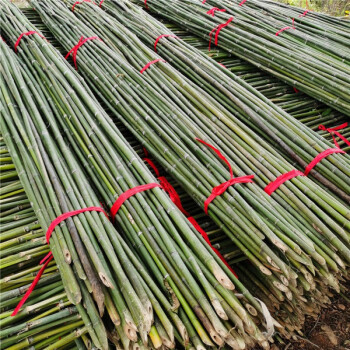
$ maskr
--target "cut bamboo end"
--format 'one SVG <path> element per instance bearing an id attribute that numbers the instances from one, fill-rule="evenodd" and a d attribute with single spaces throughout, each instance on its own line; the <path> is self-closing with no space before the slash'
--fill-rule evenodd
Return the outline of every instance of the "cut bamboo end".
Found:
<path id="1" fill-rule="evenodd" d="M 132 328 L 127 324 L 123 327 L 126 337 L 133 342 L 136 342 L 138 338 L 136 330 Z"/>
<path id="2" fill-rule="evenodd" d="M 110 280 L 103 272 L 99 272 L 99 276 L 103 284 L 107 287 L 113 289 L 113 286 Z"/>
<path id="3" fill-rule="evenodd" d="M 217 300 L 212 300 L 212 304 L 216 312 L 220 318 L 224 320 L 228 320 L 228 317 L 221 305 L 219 301 Z"/>
<path id="4" fill-rule="evenodd" d="M 221 269 L 222 268 L 217 268 L 219 269 L 214 269 L 214 275 L 215 277 L 221 285 L 227 289 L 232 290 L 236 289 L 235 288 L 234 284 L 232 282 L 228 277 Z"/>

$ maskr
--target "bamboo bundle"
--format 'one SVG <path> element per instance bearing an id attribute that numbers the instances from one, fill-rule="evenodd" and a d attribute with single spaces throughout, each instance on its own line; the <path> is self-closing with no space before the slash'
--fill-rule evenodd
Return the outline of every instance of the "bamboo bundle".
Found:
<path id="1" fill-rule="evenodd" d="M 238 118 L 244 125 L 248 124 L 255 132 L 265 139 L 274 147 L 278 144 L 280 150 L 284 152 L 304 169 L 319 153 L 331 146 L 307 128 L 269 100 L 231 72 L 217 65 L 210 59 L 204 57 L 190 46 L 185 44 L 180 40 L 168 40 L 164 38 L 161 45 L 157 45 L 157 52 L 169 63 L 212 96 L 215 100 L 235 116 L 234 123 Z M 159 22 L 140 9 L 134 6 L 129 1 L 125 0 L 120 3 L 109 1 L 103 2 L 103 7 L 119 22 L 126 26 L 144 42 L 150 47 L 153 48 L 158 37 L 163 34 L 170 35 L 175 35 Z M 324 168 L 330 166 L 334 169 L 337 161 L 342 161 L 343 156 L 334 153 L 317 166 L 317 172 L 310 174 L 317 178 L 321 183 L 330 188 L 344 200 L 350 203 L 349 196 L 349 173 L 340 174 L 343 170 L 335 170 L 342 180 L 338 182 L 334 172 L 330 172 Z M 82 16 L 86 10 L 91 12 L 96 10 L 92 4 L 85 3 L 75 8 L 75 12 L 78 16 Z M 230 129 L 229 121 L 233 119 L 228 113 L 229 122 L 222 119 L 226 127 Z M 69 1 L 70 6 L 75 2 Z M 105 17 L 104 22 L 110 21 Z M 96 31 L 102 29 L 96 27 Z"/>
<path id="2" fill-rule="evenodd" d="M 21 185 L 8 150 L 1 136 L 0 147 L 0 209 L 0 269 L 1 275 L 0 284 L 1 294 L 0 335 L 1 349 L 18 350 L 32 346 L 36 349 L 43 349 L 49 347 L 68 346 L 70 350 L 75 348 L 75 338 L 88 332 L 85 327 L 80 328 L 83 324 L 77 310 L 69 301 L 66 295 L 55 263 L 51 261 L 35 291 L 30 297 L 26 306 L 16 317 L 9 317 L 12 311 L 29 287 L 32 280 L 40 268 L 38 264 L 48 251 L 43 231 L 40 226 Z M 74 335 L 67 339 L 68 334 Z"/>
<path id="3" fill-rule="evenodd" d="M 171 23 L 162 23 L 174 34 L 179 37 L 191 46 L 196 48 L 207 55 L 245 81 L 286 112 L 310 128 L 332 143 L 332 134 L 325 130 L 318 128 L 321 124 L 329 128 L 333 128 L 345 124 L 349 124 L 342 129 L 341 134 L 348 140 L 350 136 L 350 125 L 346 116 L 338 111 L 333 109 L 290 86 L 261 70 L 249 63 L 219 48 L 208 51 L 208 46 L 206 41 Z M 348 153 L 350 149 L 350 147 L 343 139 L 338 139 L 339 146 Z"/>
<path id="4" fill-rule="evenodd" d="M 175 336 L 180 343 L 200 349 L 207 345 L 228 343 L 232 348 L 242 348 L 247 344 L 259 343 L 268 348 L 266 339 L 232 291 L 235 284 L 248 300 L 260 310 L 260 305 L 234 276 L 204 241 L 181 213 L 175 209 L 169 198 L 159 188 L 132 197 L 122 206 L 115 220 L 124 231 L 125 242 L 104 216 L 93 212 L 81 214 L 82 226 L 74 217 L 74 225 L 79 228 L 79 235 L 84 234 L 82 227 L 88 232 L 83 238 L 84 245 L 88 248 L 88 239 L 92 239 L 93 249 L 88 251 L 90 260 L 95 264 L 100 260 L 106 270 L 110 265 L 114 273 L 106 275 L 114 288 L 103 289 L 106 300 L 107 312 L 113 321 L 113 316 L 119 315 L 122 328 L 116 323 L 118 334 L 126 349 L 129 345 L 143 347 L 148 343 L 155 347 L 173 347 Z M 22 168 L 29 163 L 22 180 L 26 189 L 33 197 L 32 202 L 40 208 L 44 225 L 48 226 L 43 205 L 38 205 L 39 194 L 46 200 L 64 199 L 69 205 L 68 209 L 95 206 L 98 200 L 79 163 L 83 164 L 90 179 L 109 208 L 117 196 L 138 184 L 150 183 L 155 181 L 135 153 L 120 134 L 76 74 L 52 47 L 38 35 L 33 35 L 29 45 L 23 41 L 18 49 L 23 68 L 18 65 L 13 53 L 1 42 L 5 78 L 2 94 L 4 105 L 2 127 L 14 137 L 23 141 L 15 144 L 11 139 L 7 140 L 14 158 Z M 5 2 L 1 2 L 3 26 L 7 41 L 19 36 L 22 32 L 34 29 L 18 10 Z M 35 164 L 35 155 L 42 157 L 44 163 L 39 168 L 36 176 L 31 172 L 42 163 Z M 44 180 L 48 171 L 47 186 L 38 186 L 36 193 L 31 186 Z M 62 259 L 61 255 L 49 241 L 55 258 Z M 109 132 L 104 137 L 96 120 L 97 115 L 102 127 Z M 266 313 L 254 311 L 257 317 L 263 321 Z M 27 113 L 18 114 L 18 109 L 11 107 L 18 104 Z M 26 94 L 22 101 L 18 92 L 19 85 Z M 44 197 L 46 189 L 56 191 L 48 198 Z M 154 326 L 150 319 L 153 308 L 156 315 Z M 93 219 L 86 224 L 84 218 L 94 214 Z M 98 252 L 97 261 L 89 255 Z M 78 286 L 84 291 L 81 281 L 77 277 Z M 240 333 L 232 329 L 237 322 Z M 113 248 L 105 249 L 110 239 Z M 26 143 L 31 147 L 26 151 L 22 145 Z M 88 304 L 88 311 L 94 310 L 93 304 Z M 109 292 L 113 300 L 107 305 Z M 102 254 L 100 244 L 104 250 L 108 260 Z M 83 292 L 84 303 L 89 296 Z M 24 135 L 34 135 L 29 141 Z M 63 277 L 62 264 L 58 264 Z M 180 306 L 178 316 L 174 310 Z M 116 267 L 119 258 L 122 266 Z M 61 200 L 55 208 L 60 209 Z M 66 137 L 71 148 L 67 148 Z M 41 41 L 35 43 L 35 36 Z M 172 303 L 168 301 L 167 296 L 171 297 Z M 30 64 L 34 59 L 38 64 Z M 9 76 L 15 77 L 13 83 Z M 100 341 L 105 340 L 102 333 Z M 125 269 L 126 275 L 122 278 Z"/>
<path id="5" fill-rule="evenodd" d="M 245 81 L 282 109 L 332 143 L 332 135 L 329 131 L 319 129 L 320 124 L 324 125 L 328 128 L 332 128 L 347 123 L 348 118 L 338 111 L 331 108 L 301 92 L 294 89 L 290 86 L 257 68 L 251 64 L 223 50 L 218 48 L 208 51 L 208 46 L 206 41 L 198 37 L 193 35 L 173 24 L 161 22 L 174 34 L 193 47 L 199 50 L 226 68 Z M 34 9 L 22 9 L 22 11 L 28 18 L 61 53 L 65 54 L 64 50 L 46 27 L 41 21 L 39 16 Z M 114 16 L 118 10 L 108 2 L 104 8 L 106 10 L 110 9 L 109 13 Z M 340 139 L 338 139 L 338 143 L 343 150 L 347 152 L 350 150 L 350 146 Z M 349 139 L 350 135 L 350 123 L 347 127 L 343 128 L 341 132 L 344 137 Z M 151 21 L 147 21 L 147 27 L 150 27 Z M 146 36 L 148 32 L 142 31 Z M 75 11 L 80 10 L 77 6 Z M 140 23 L 144 25 L 145 21 Z M 131 31 L 132 27 L 128 26 Z M 138 17 L 137 21 L 141 21 Z"/>
<path id="6" fill-rule="evenodd" d="M 138 72 L 128 64 L 122 53 L 133 63 L 143 59 L 137 64 L 141 67 L 153 57 L 146 58 L 136 51 L 141 46 L 143 55 L 148 51 L 134 36 L 119 24 L 113 21 L 114 34 L 119 33 L 117 46 L 113 34 L 102 38 L 107 44 L 95 40 L 79 48 L 78 68 L 85 73 L 91 86 L 101 98 L 129 128 L 140 141 L 144 143 L 161 165 L 170 172 L 201 206 L 210 193 L 210 188 L 226 178 L 227 173 L 216 157 L 204 148 L 199 148 L 194 136 L 202 131 L 198 130 L 197 122 L 208 135 L 212 135 L 210 129 L 205 127 L 206 117 L 200 118 L 198 109 L 187 103 L 188 113 L 192 117 L 198 116 L 196 123 L 181 112 L 176 104 L 172 103 L 160 92 L 157 84 L 161 81 L 161 88 L 180 99 L 185 92 L 175 83 L 174 77 L 186 87 L 186 91 L 195 94 L 195 86 L 165 65 L 160 72 L 156 65 L 150 72 L 157 75 L 157 83 L 146 75 L 141 80 Z M 269 197 L 254 184 L 227 189 L 234 199 L 229 201 L 228 193 L 215 200 L 219 204 L 209 206 L 209 215 L 223 228 L 225 232 L 245 253 L 256 267 L 261 270 L 271 285 L 277 285 L 291 302 L 292 308 L 304 310 L 304 303 L 307 299 L 300 298 L 300 292 L 297 288 L 298 282 L 312 296 L 313 290 L 319 298 L 315 283 L 328 284 L 338 289 L 336 280 L 330 271 L 345 271 L 345 263 L 341 260 L 349 258 L 346 242 L 348 233 L 346 229 L 342 238 L 336 238 L 332 230 L 319 222 L 325 230 L 323 234 L 329 232 L 329 242 L 320 235 L 319 226 L 312 226 L 316 217 L 311 211 L 303 206 L 292 191 L 297 191 L 298 197 L 303 195 L 288 183 L 288 196 L 275 194 L 276 201 Z M 45 3 L 34 1 L 35 7 L 52 32 L 68 51 L 82 35 L 89 37 L 96 34 L 88 29 L 58 2 Z M 322 196 L 331 205 L 336 203 L 336 199 L 331 197 L 314 183 L 305 178 L 297 178 L 293 183 L 305 184 L 303 193 L 316 201 L 309 206 L 332 226 L 336 223 L 324 212 L 317 209 L 316 203 L 324 204 L 323 200 L 317 201 L 315 194 Z M 240 152 L 244 152 L 244 148 L 226 134 L 222 134 L 227 138 L 222 144 L 229 142 L 238 147 Z M 342 258 L 339 257 L 332 246 L 337 240 L 342 247 Z M 121 44 L 124 37 L 129 42 L 133 39 L 133 45 L 125 46 Z M 210 161 L 213 178 L 208 175 L 206 164 Z M 274 228 L 271 224 L 277 211 L 280 215 Z M 143 114 L 138 104 L 147 106 L 147 116 Z M 342 210 L 344 215 L 343 222 L 347 226 L 346 211 L 345 205 Z M 98 62 L 108 62 L 101 71 Z M 167 114 L 170 109 L 176 117 L 167 118 Z M 214 110 L 214 107 L 207 102 L 204 108 Z M 164 108 L 164 113 L 154 113 L 157 108 Z M 262 233 L 266 235 L 269 245 L 262 240 Z M 97 30 L 103 30 L 104 26 L 99 21 Z M 225 148 L 225 154 L 232 154 L 233 150 Z M 244 156 L 258 166 L 246 152 Z M 64 32 L 69 32 L 73 40 L 63 35 Z M 294 205 L 301 209 L 302 215 L 294 209 Z M 223 130 L 219 128 L 216 133 L 219 137 Z M 248 173 L 234 169 L 237 174 Z M 289 268 L 290 263 L 295 266 L 295 271 Z M 343 205 L 338 202 L 336 206 L 339 210 Z M 320 276 L 313 280 L 312 273 Z M 171 81 L 164 73 L 172 75 Z M 283 159 L 278 159 L 279 164 L 284 163 Z M 203 101 L 197 92 L 198 101 Z M 211 181 L 208 185 L 202 178 Z M 98 51 L 98 61 L 94 59 Z M 101 10 L 95 7 L 96 14 Z M 156 101 L 151 94 L 158 97 Z M 108 18 L 105 14 L 100 18 Z M 152 100 L 156 105 L 149 104 Z M 257 170 L 257 176 L 262 176 Z M 314 189 L 306 190 L 309 186 Z M 312 255 L 311 261 L 308 254 Z M 283 251 L 281 256 L 279 249 Z M 180 158 L 181 162 L 175 160 Z"/>
<path id="7" fill-rule="evenodd" d="M 215 41 L 217 45 L 248 61 L 311 96 L 350 116 L 350 75 L 349 64 L 350 58 L 349 37 L 349 24 L 345 21 L 334 19 L 328 16 L 294 9 L 292 14 L 296 17 L 289 17 L 289 12 L 277 10 L 277 6 L 271 5 L 269 1 L 251 0 L 243 1 L 211 0 L 203 2 L 194 0 L 176 1 L 169 2 L 165 0 L 146 0 L 147 7 L 151 11 L 176 23 L 205 39 L 209 41 L 209 35 L 219 24 L 226 24 L 220 34 L 220 39 Z M 215 11 L 215 17 L 207 14 L 213 7 L 226 10 L 223 12 Z M 144 0 L 135 0 L 139 5 L 146 6 Z"/>

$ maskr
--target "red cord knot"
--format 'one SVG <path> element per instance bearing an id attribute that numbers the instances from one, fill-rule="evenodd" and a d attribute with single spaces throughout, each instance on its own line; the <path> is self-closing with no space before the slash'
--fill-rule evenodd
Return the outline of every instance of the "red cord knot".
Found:
<path id="1" fill-rule="evenodd" d="M 304 13 L 299 15 L 298 17 L 305 17 L 308 12 L 309 12 L 311 11 L 307 9 Z"/>
<path id="2" fill-rule="evenodd" d="M 221 24 L 220 24 L 213 29 L 212 30 L 209 34 L 210 39 L 209 42 L 209 52 L 211 49 L 212 36 L 216 31 L 215 36 L 215 43 L 216 47 L 218 45 L 218 41 L 219 35 L 221 30 L 227 26 L 232 22 L 234 18 L 232 17 L 230 17 L 225 23 Z"/>
<path id="3" fill-rule="evenodd" d="M 277 31 L 275 35 L 278 36 L 279 36 L 279 34 L 286 30 L 291 29 L 295 30 L 296 29 L 295 26 L 295 20 L 293 17 L 292 22 L 292 26 L 288 26 L 283 28 L 278 31 Z"/>
<path id="4" fill-rule="evenodd" d="M 230 173 L 230 179 L 227 181 L 213 188 L 211 194 L 206 200 L 204 203 L 204 210 L 207 215 L 208 213 L 208 207 L 211 202 L 218 196 L 221 196 L 230 186 L 241 183 L 252 183 L 253 181 L 254 175 L 250 175 L 234 178 L 233 175 L 233 171 L 231 166 L 227 159 L 222 154 L 220 151 L 211 145 L 202 140 L 198 138 L 195 139 L 210 148 L 217 154 L 219 158 L 225 162 L 229 169 Z"/>
<path id="5" fill-rule="evenodd" d="M 26 32 L 21 34 L 20 35 L 17 40 L 14 46 L 15 52 L 17 52 L 17 48 L 20 43 L 21 39 L 25 36 L 27 36 L 35 34 L 39 35 L 40 37 L 46 40 L 46 38 L 41 34 L 36 31 L 28 31 L 30 32 Z"/>
<path id="6" fill-rule="evenodd" d="M 161 39 L 165 37 L 170 37 L 178 39 L 180 38 L 176 36 L 171 34 L 163 34 L 159 36 L 156 40 L 154 44 L 154 49 L 156 53 L 157 51 L 157 45 L 160 40 Z"/>
<path id="7" fill-rule="evenodd" d="M 72 7 L 72 11 L 74 12 L 75 8 L 78 4 L 81 4 L 85 2 L 94 4 L 95 6 L 96 4 L 96 3 L 90 0 L 80 0 L 82 1 L 78 1 L 74 3 Z"/>
<path id="8" fill-rule="evenodd" d="M 218 12 L 226 12 L 226 9 L 220 9 L 216 7 L 213 7 L 213 8 L 206 12 L 206 14 L 210 15 L 214 17 L 215 15 L 216 10 Z"/>
<path id="9" fill-rule="evenodd" d="M 347 122 L 333 128 L 327 128 L 323 125 L 321 125 L 320 124 L 319 129 L 322 130 L 329 132 L 332 136 L 334 143 L 337 148 L 341 148 L 340 147 L 336 139 L 336 137 L 339 137 L 345 143 L 349 146 L 350 146 L 350 141 L 348 140 L 342 135 L 337 131 L 340 130 L 341 130 L 349 126 Z"/>
<path id="10" fill-rule="evenodd" d="M 142 75 L 144 71 L 145 72 L 152 64 L 159 62 L 163 62 L 166 63 L 166 61 L 162 59 L 158 59 L 151 61 L 144 66 L 140 71 L 140 72 Z"/>
<path id="11" fill-rule="evenodd" d="M 76 70 L 78 70 L 76 58 L 78 51 L 78 49 L 88 41 L 91 40 L 96 40 L 102 41 L 101 39 L 95 36 L 96 37 L 92 37 L 86 38 L 86 39 L 82 36 L 79 41 L 77 45 L 76 45 L 69 51 L 65 57 L 66 61 L 71 54 L 73 57 L 73 59 Z"/>

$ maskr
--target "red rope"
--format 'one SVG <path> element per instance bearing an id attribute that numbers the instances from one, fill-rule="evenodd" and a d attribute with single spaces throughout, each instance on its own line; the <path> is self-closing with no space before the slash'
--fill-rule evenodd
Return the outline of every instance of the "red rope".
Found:
<path id="1" fill-rule="evenodd" d="M 343 124 L 333 128 L 327 128 L 323 125 L 320 125 L 318 129 L 323 130 L 328 132 L 332 135 L 334 143 L 337 148 L 340 148 L 338 143 L 336 139 L 336 135 L 337 136 L 342 140 L 349 146 L 350 146 L 350 141 L 348 140 L 342 135 L 337 131 L 340 130 L 341 130 L 347 127 L 348 125 L 348 123 L 343 123 Z"/>
<path id="2" fill-rule="evenodd" d="M 298 170 L 293 170 L 291 171 L 281 175 L 267 185 L 264 190 L 267 194 L 271 196 L 272 193 L 282 185 L 282 184 L 291 179 L 298 176 L 304 176 L 304 173 Z"/>
<path id="3" fill-rule="evenodd" d="M 215 13 L 216 11 L 221 12 L 226 12 L 226 9 L 220 9 L 216 7 L 213 7 L 213 8 L 206 12 L 206 14 L 210 15 L 214 17 L 215 15 Z"/>
<path id="4" fill-rule="evenodd" d="M 159 36 L 156 40 L 154 44 L 154 49 L 156 53 L 157 51 L 157 45 L 160 40 L 161 39 L 165 37 L 170 37 L 174 38 L 179 39 L 177 36 L 170 34 L 163 34 Z"/>
<path id="5" fill-rule="evenodd" d="M 274 35 L 279 36 L 279 34 L 286 30 L 291 29 L 295 30 L 296 29 L 294 24 L 295 20 L 293 17 L 292 22 L 292 26 L 288 26 L 281 29 L 277 32 L 276 33 L 276 34 Z"/>
<path id="6" fill-rule="evenodd" d="M 151 184 L 140 185 L 126 191 L 119 196 L 113 205 L 111 209 L 111 216 L 113 221 L 115 217 L 120 208 L 124 203 L 125 201 L 134 195 L 141 192 L 154 188 L 158 187 L 160 189 L 161 185 L 157 183 L 149 183 Z"/>
<path id="7" fill-rule="evenodd" d="M 144 147 L 144 151 L 147 158 L 142 158 L 149 163 L 155 172 L 162 186 L 162 189 L 166 191 L 169 195 L 169 196 L 172 201 L 178 208 L 187 218 L 194 227 L 202 236 L 212 249 L 234 275 L 238 278 L 237 274 L 235 272 L 228 263 L 219 251 L 214 247 L 212 245 L 209 238 L 207 233 L 203 230 L 196 220 L 183 208 L 180 197 L 179 196 L 175 189 L 168 181 L 164 176 L 159 176 L 159 171 L 153 162 L 148 156 L 148 152 Z"/>
<path id="8" fill-rule="evenodd" d="M 226 260 L 222 255 L 211 243 L 209 238 L 207 234 L 201 227 L 196 220 L 192 217 L 189 217 L 187 218 L 202 236 L 207 243 L 222 261 L 229 269 L 235 276 L 237 279 L 238 277 L 238 276 L 234 270 L 231 267 Z"/>
<path id="9" fill-rule="evenodd" d="M 69 51 L 65 57 L 65 59 L 69 59 L 68 58 L 72 53 L 74 64 L 77 71 L 78 67 L 77 69 L 77 63 L 76 58 L 78 51 L 78 49 L 88 41 L 91 40 L 96 40 L 102 41 L 101 39 L 95 36 L 96 37 L 91 37 L 84 39 L 84 37 L 82 36 L 79 41 L 77 45 L 76 45 Z"/>
<path id="10" fill-rule="evenodd" d="M 17 52 L 17 48 L 21 40 L 24 36 L 27 36 L 35 34 L 39 35 L 40 37 L 46 40 L 44 36 L 41 34 L 35 31 L 28 31 L 30 32 L 26 32 L 21 34 L 20 35 L 17 40 L 14 46 L 15 52 Z"/>
<path id="11" fill-rule="evenodd" d="M 63 221 L 70 217 L 78 215 L 85 212 L 95 211 L 104 213 L 108 219 L 108 216 L 102 208 L 98 207 L 89 207 L 65 213 L 59 216 L 52 221 L 46 233 L 46 239 L 47 245 L 55 228 L 55 227 Z M 35 288 L 39 281 L 47 266 L 53 258 L 52 252 L 50 252 L 40 261 L 40 265 L 45 264 L 41 268 L 27 291 L 24 295 L 21 300 L 16 307 L 11 315 L 11 316 L 15 316 L 19 311 L 22 306 L 26 301 Z"/>
<path id="12" fill-rule="evenodd" d="M 152 168 L 155 171 L 157 179 L 160 175 L 159 171 L 158 169 L 154 163 L 151 159 L 146 157 L 147 158 L 143 158 L 143 160 L 147 162 Z"/>
<path id="13" fill-rule="evenodd" d="M 90 0 L 80 0 L 82 1 L 78 1 L 74 3 L 72 7 L 72 11 L 74 12 L 75 8 L 76 5 L 81 4 L 85 2 L 91 3 L 95 5 L 96 5 L 96 3 Z"/>
<path id="14" fill-rule="evenodd" d="M 307 9 L 304 13 L 298 16 L 299 17 L 305 17 L 308 12 L 309 12 L 311 11 Z"/>
<path id="15" fill-rule="evenodd" d="M 143 74 L 143 72 L 147 70 L 152 64 L 159 62 L 163 62 L 165 63 L 166 61 L 162 59 L 158 59 L 151 61 L 144 66 L 140 71 L 141 74 Z"/>
<path id="16" fill-rule="evenodd" d="M 219 158 L 223 160 L 229 168 L 230 174 L 230 179 L 227 181 L 213 188 L 212 191 L 211 195 L 208 197 L 204 203 L 204 210 L 207 215 L 208 213 L 208 207 L 211 202 L 218 196 L 222 195 L 229 187 L 235 184 L 242 183 L 253 183 L 252 179 L 254 178 L 254 175 L 249 175 L 236 178 L 233 177 L 233 171 L 231 166 L 227 159 L 224 157 L 220 151 L 211 145 L 200 139 L 196 138 L 196 140 L 207 146 L 213 150 L 217 154 Z"/>
<path id="17" fill-rule="evenodd" d="M 218 41 L 219 35 L 221 30 L 227 26 L 232 22 L 234 18 L 232 17 L 230 17 L 227 21 L 226 23 L 220 24 L 213 29 L 212 30 L 209 34 L 210 39 L 209 42 L 209 51 L 211 50 L 211 46 L 212 36 L 215 31 L 215 43 L 216 47 L 218 45 Z"/>
<path id="18" fill-rule="evenodd" d="M 329 155 L 335 153 L 346 153 L 346 152 L 338 148 L 334 148 L 332 149 L 328 149 L 322 152 L 314 158 L 314 159 L 305 169 L 304 175 L 307 176 L 314 167 L 323 159 Z"/>

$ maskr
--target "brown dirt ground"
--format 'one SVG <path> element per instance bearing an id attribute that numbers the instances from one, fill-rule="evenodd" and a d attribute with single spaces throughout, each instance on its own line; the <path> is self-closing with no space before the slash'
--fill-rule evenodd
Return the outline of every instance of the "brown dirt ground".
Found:
<path id="1" fill-rule="evenodd" d="M 321 313 L 317 319 L 311 318 L 307 318 L 303 330 L 304 336 L 282 345 L 280 344 L 272 346 L 272 350 L 350 350 L 350 283 L 348 283 L 347 288 L 348 292 L 344 295 L 335 295 L 332 299 L 332 304 Z"/>

